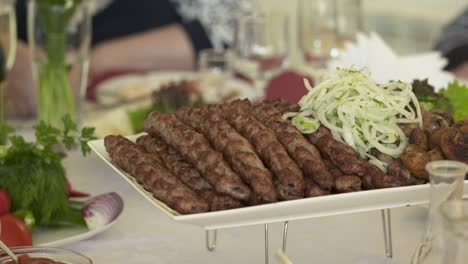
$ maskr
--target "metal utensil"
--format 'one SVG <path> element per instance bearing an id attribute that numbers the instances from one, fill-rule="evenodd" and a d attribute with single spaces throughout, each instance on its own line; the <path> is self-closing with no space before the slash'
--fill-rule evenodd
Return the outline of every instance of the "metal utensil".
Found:
<path id="1" fill-rule="evenodd" d="M 12 260 L 17 264 L 19 264 L 18 258 L 9 248 L 1 239 L 0 242 L 0 248 L 7 253 Z M 0 233 L 1 231 L 1 220 L 0 222 Z"/>

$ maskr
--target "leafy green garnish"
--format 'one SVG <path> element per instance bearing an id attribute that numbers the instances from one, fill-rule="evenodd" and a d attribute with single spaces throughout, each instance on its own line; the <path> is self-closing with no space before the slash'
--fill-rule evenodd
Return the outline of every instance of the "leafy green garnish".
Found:
<path id="1" fill-rule="evenodd" d="M 138 132 L 139 132 L 143 131 L 143 127 L 144 121 L 150 113 L 151 113 L 152 109 L 151 107 L 143 107 L 138 109 L 130 111 L 127 112 L 127 115 L 130 121 L 133 131 Z"/>
<path id="2" fill-rule="evenodd" d="M 425 110 L 429 110 L 436 109 L 446 112 L 452 112 L 452 105 L 451 101 L 447 97 L 440 93 L 436 93 L 434 87 L 429 84 L 427 79 L 423 80 L 414 80 L 412 84 L 413 90 L 418 100 Z"/>
<path id="3" fill-rule="evenodd" d="M 179 101 L 173 99 L 169 96 L 159 96 L 154 99 L 153 105 L 150 107 L 144 107 L 133 110 L 126 112 L 133 130 L 136 133 L 143 131 L 143 125 L 146 118 L 152 111 L 156 111 L 162 113 L 171 113 L 176 111 L 180 106 L 197 107 L 203 105 L 203 99 L 199 98 L 195 100 L 192 100 L 188 98 L 184 98 Z"/>
<path id="4" fill-rule="evenodd" d="M 31 211 L 38 225 L 60 225 L 71 224 L 84 226 L 84 221 L 79 210 L 69 205 L 66 183 L 65 169 L 62 164 L 63 155 L 57 150 L 60 145 L 69 150 L 76 146 L 80 147 L 84 156 L 90 152 L 87 142 L 93 138 L 94 128 L 84 128 L 80 131 L 68 115 L 62 119 L 62 130 L 40 121 L 35 127 L 36 142 L 27 142 L 21 135 L 13 135 L 9 136 L 10 145 L 1 147 L 6 151 L 0 157 L 0 187 L 6 189 L 10 194 L 12 205 L 12 211 L 25 210 Z M 13 133 L 13 129 L 5 124 L 0 124 L 0 129 L 6 135 Z"/>
<path id="5" fill-rule="evenodd" d="M 440 90 L 440 93 L 447 97 L 450 100 L 453 107 L 453 116 L 455 121 L 460 120 L 468 116 L 468 86 L 462 84 L 457 81 L 448 84 L 447 89 Z"/>

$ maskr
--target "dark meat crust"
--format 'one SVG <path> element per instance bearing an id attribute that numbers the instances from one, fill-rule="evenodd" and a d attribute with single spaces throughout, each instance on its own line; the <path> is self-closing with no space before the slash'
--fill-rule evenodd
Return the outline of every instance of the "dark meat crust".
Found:
<path id="1" fill-rule="evenodd" d="M 275 176 L 274 183 L 277 188 L 280 200 L 288 200 L 300 198 L 304 196 L 304 190 L 305 186 L 302 172 L 292 159 L 289 156 L 287 152 L 277 139 L 274 132 L 255 119 L 249 111 L 251 105 L 241 101 L 236 101 L 220 107 L 219 113 L 223 113 L 225 118 L 239 133 L 250 141 L 254 147 L 257 153 L 271 170 Z"/>
<path id="2" fill-rule="evenodd" d="M 272 176 L 269 170 L 265 168 L 263 163 L 256 153 L 249 141 L 242 136 L 222 118 L 215 108 L 209 109 L 206 107 L 197 109 L 181 108 L 176 112 L 176 116 L 183 122 L 194 126 L 198 131 L 206 136 L 217 151 L 221 152 L 232 167 L 252 189 L 261 201 L 269 203 L 278 201 L 277 192 L 273 183 Z"/>
<path id="3" fill-rule="evenodd" d="M 403 123 L 398 126 L 403 130 L 404 134 L 408 137 L 410 136 L 413 129 L 418 128 L 420 128 L 419 127 L 418 123 Z"/>
<path id="4" fill-rule="evenodd" d="M 311 178 L 305 177 L 304 179 L 306 187 L 305 193 L 305 197 L 316 197 L 320 196 L 329 195 L 330 193 L 330 191 L 320 188 Z"/>
<path id="5" fill-rule="evenodd" d="M 399 177 L 394 177 L 383 174 L 380 170 L 360 157 L 354 149 L 349 146 L 334 139 L 331 135 L 326 134 L 318 140 L 316 145 L 321 152 L 324 158 L 328 159 L 343 172 L 347 175 L 355 175 L 360 177 L 363 183 L 363 187 L 366 189 L 396 187 L 408 185 L 408 183 L 406 179 Z"/>
<path id="6" fill-rule="evenodd" d="M 334 179 L 328 170 L 317 148 L 306 140 L 300 131 L 288 121 L 283 119 L 281 114 L 277 109 L 270 105 L 266 104 L 260 104 L 252 108 L 252 112 L 255 117 L 267 127 L 271 129 L 275 132 L 277 138 L 280 142 L 303 171 L 305 177 L 310 177 L 322 188 L 328 190 L 334 187 L 335 183 Z"/>
<path id="7" fill-rule="evenodd" d="M 310 134 L 306 134 L 305 137 L 313 144 L 317 144 L 318 140 L 324 136 L 332 136 L 332 135 L 331 131 L 327 128 L 325 126 L 321 125 L 315 132 Z"/>
<path id="8" fill-rule="evenodd" d="M 460 161 L 463 162 L 468 163 L 468 130 L 468 126 L 463 124 L 463 120 L 451 127 L 439 129 L 435 133 L 431 135 L 430 140 L 431 146 L 435 148 L 441 148 L 442 152 L 447 159 Z"/>
<path id="9" fill-rule="evenodd" d="M 447 158 L 451 160 L 455 160 L 463 162 L 468 164 L 468 133 L 464 133 L 458 129 L 452 127 L 445 130 L 446 132 L 441 135 L 440 142 L 440 147 L 442 151 Z"/>
<path id="10" fill-rule="evenodd" d="M 444 113 L 432 111 L 431 112 L 425 111 L 423 109 L 422 113 L 423 125 L 424 130 L 428 132 L 430 134 L 432 134 L 439 129 L 447 128 L 451 126 L 453 124 L 453 120 L 451 116 Z"/>
<path id="11" fill-rule="evenodd" d="M 429 175 L 425 169 L 426 164 L 431 161 L 430 155 L 420 147 L 417 145 L 409 144 L 401 157 L 401 160 L 404 166 L 416 177 L 427 181 L 429 179 Z"/>
<path id="12" fill-rule="evenodd" d="M 136 178 L 145 188 L 153 193 L 154 197 L 164 202 L 181 214 L 199 213 L 208 211 L 208 204 L 193 192 L 178 179 L 159 163 L 159 160 L 144 152 L 142 148 L 129 140 L 121 136 L 107 136 L 105 139 L 105 146 L 107 151 L 115 163 L 124 170 Z"/>
<path id="13" fill-rule="evenodd" d="M 341 176 L 344 176 L 344 173 L 329 160 L 328 159 L 324 159 L 324 164 L 326 165 L 328 170 L 332 175 L 335 179 Z"/>
<path id="14" fill-rule="evenodd" d="M 412 144 L 418 145 L 419 147 L 425 151 L 428 151 L 430 148 L 428 135 L 426 134 L 424 130 L 418 127 L 413 129 L 409 138 L 409 143 Z"/>
<path id="15" fill-rule="evenodd" d="M 218 193 L 226 194 L 236 199 L 243 201 L 247 201 L 251 194 L 250 188 L 244 184 L 240 178 L 228 165 L 220 153 L 212 149 L 209 143 L 204 136 L 198 133 L 192 128 L 184 124 L 180 121 L 172 114 L 164 114 L 156 112 L 152 112 L 144 122 L 145 131 L 152 135 L 161 137 L 167 143 L 173 147 L 191 164 L 201 173 L 204 178 L 208 180 Z"/>
<path id="16" fill-rule="evenodd" d="M 191 164 L 187 163 L 177 151 L 165 143 L 162 139 L 148 135 L 144 135 L 137 139 L 137 144 L 138 144 L 145 148 L 146 152 L 150 153 L 160 158 L 165 167 L 170 171 L 192 190 L 208 202 L 211 211 L 223 210 L 241 207 L 242 205 L 239 201 L 227 195 L 217 194 L 207 180 L 203 178 L 200 174 Z"/>
<path id="17" fill-rule="evenodd" d="M 337 192 L 342 193 L 352 192 L 361 191 L 362 189 L 362 181 L 359 177 L 355 176 L 350 176 L 344 175 L 346 176 L 341 176 L 337 178 L 336 179 L 335 188 Z"/>
<path id="18" fill-rule="evenodd" d="M 261 103 L 262 104 L 264 104 L 272 106 L 275 108 L 282 114 L 289 112 L 297 112 L 300 110 L 300 106 L 299 105 L 288 101 L 283 98 L 279 98 L 271 100 L 266 100 Z"/>

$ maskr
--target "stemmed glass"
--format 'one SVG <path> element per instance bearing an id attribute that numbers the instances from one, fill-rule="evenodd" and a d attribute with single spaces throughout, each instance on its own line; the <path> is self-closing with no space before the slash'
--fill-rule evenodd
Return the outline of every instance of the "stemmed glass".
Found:
<path id="1" fill-rule="evenodd" d="M 363 30 L 362 11 L 361 0 L 300 0 L 298 7 L 298 30 L 299 45 L 304 57 L 305 61 L 315 67 L 324 67 L 327 61 L 338 57 L 340 48 L 342 48 L 346 41 L 352 41 L 357 33 Z"/>
<path id="2" fill-rule="evenodd" d="M 4 122 L 6 117 L 6 98 L 5 100 L 7 74 L 13 66 L 16 53 L 16 20 L 15 11 L 14 0 L 0 0 L 0 123 Z M 0 144 L 4 143 L 5 139 L 0 137 Z"/>
<path id="3" fill-rule="evenodd" d="M 239 17 L 236 24 L 234 47 L 234 67 L 236 72 L 252 80 L 257 88 L 263 89 L 267 81 L 286 67 L 289 47 L 289 18 L 287 14 L 277 13 L 255 13 Z"/>
<path id="4" fill-rule="evenodd" d="M 201 89 L 203 89 L 203 93 L 204 101 L 211 103 L 218 102 L 222 99 L 223 91 L 222 91 L 227 81 L 232 75 L 232 53 L 228 50 L 205 49 L 200 52 L 198 60 L 198 71 L 200 75 Z"/>
<path id="5" fill-rule="evenodd" d="M 442 225 L 441 205 L 447 202 L 454 202 L 461 201 L 463 196 L 463 190 L 465 175 L 468 171 L 468 167 L 465 163 L 454 161 L 443 160 L 430 162 L 426 166 L 426 170 L 429 172 L 431 188 L 430 193 L 429 216 L 426 226 L 426 231 L 424 237 L 417 247 L 412 257 L 411 264 L 447 263 L 441 262 L 444 255 L 450 248 L 444 242 L 443 230 Z"/>

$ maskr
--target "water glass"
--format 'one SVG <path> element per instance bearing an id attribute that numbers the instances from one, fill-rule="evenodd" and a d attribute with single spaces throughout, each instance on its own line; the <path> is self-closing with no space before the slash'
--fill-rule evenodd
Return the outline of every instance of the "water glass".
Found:
<path id="1" fill-rule="evenodd" d="M 279 13 L 255 13 L 248 15 L 239 17 L 236 23 L 234 46 L 234 56 L 235 60 L 234 65 L 236 72 L 244 76 L 253 80 L 258 88 L 263 88 L 267 81 L 286 67 L 289 47 L 289 18 L 287 14 Z"/>
<path id="2" fill-rule="evenodd" d="M 223 50 L 208 49 L 200 51 L 198 59 L 198 64 L 197 66 L 199 74 L 202 92 L 204 101 L 211 103 L 219 102 L 222 98 L 223 92 L 223 88 L 228 80 L 232 75 L 232 53 L 228 50 Z"/>
<path id="3" fill-rule="evenodd" d="M 89 50 L 91 39 L 91 17 L 87 1 L 52 1 L 28 0 L 28 40 L 30 48 L 33 67 L 33 74 L 37 84 L 38 94 L 38 113 L 39 119 L 56 126 L 61 126 L 61 120 L 63 116 L 69 114 L 75 121 L 79 120 L 81 103 L 87 85 Z"/>
<path id="4" fill-rule="evenodd" d="M 353 40 L 356 34 L 363 29 L 361 0 L 300 0 L 298 13 L 299 17 L 298 25 L 299 31 L 299 44 L 303 54 L 305 61 L 317 67 L 323 67 L 327 60 L 335 58 L 339 56 L 339 50 L 343 47 L 345 42 Z"/>
<path id="5" fill-rule="evenodd" d="M 5 96 L 6 92 L 6 86 L 7 74 L 13 66 L 16 53 L 16 27 L 15 4 L 15 0 L 0 0 L 0 123 L 5 122 L 6 114 L 6 100 Z M 4 142 L 5 138 L 0 138 L 0 145 Z"/>
<path id="6" fill-rule="evenodd" d="M 468 263 L 468 201 L 449 201 L 442 204 L 440 208 L 441 212 L 444 234 L 444 250 L 441 261 L 438 263 L 449 264 L 464 264 Z"/>
<path id="7" fill-rule="evenodd" d="M 429 217 L 427 221 L 425 234 L 422 240 L 418 245 L 413 255 L 411 264 L 419 264 L 440 263 L 446 246 L 444 241 L 441 209 L 441 205 L 447 202 L 458 202 L 462 200 L 465 174 L 468 172 L 468 166 L 461 162 L 444 160 L 430 162 L 425 166 L 430 176 L 430 183 L 431 187 L 430 192 Z"/>

